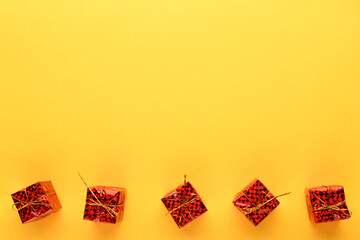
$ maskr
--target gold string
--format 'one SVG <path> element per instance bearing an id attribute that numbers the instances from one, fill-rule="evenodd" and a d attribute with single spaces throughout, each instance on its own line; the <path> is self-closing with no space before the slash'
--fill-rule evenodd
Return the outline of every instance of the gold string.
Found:
<path id="1" fill-rule="evenodd" d="M 88 188 L 94 197 L 95 197 L 96 201 L 92 199 L 88 198 L 86 199 L 91 201 L 94 203 L 86 203 L 92 206 L 98 206 L 102 207 L 113 217 L 117 217 L 118 215 L 119 214 L 112 209 L 115 207 L 120 207 L 124 205 L 124 204 L 111 205 L 102 203 L 97 197 L 92 190 L 87 184 L 80 174 L 78 171 L 78 174 L 81 179 L 87 188 L 87 190 Z"/>
<path id="2" fill-rule="evenodd" d="M 191 198 L 185 201 L 181 199 L 180 200 L 181 204 L 177 207 L 168 212 L 169 213 L 171 214 L 172 212 L 177 210 L 183 207 L 187 207 L 185 206 L 192 202 L 196 200 L 197 196 L 196 194 L 192 193 L 191 196 L 196 196 L 193 198 Z M 178 193 L 176 189 L 175 192 L 177 192 Z"/>
<path id="3" fill-rule="evenodd" d="M 241 192 L 254 206 L 255 207 L 247 208 L 245 207 L 246 212 L 243 214 L 247 215 L 255 211 L 257 211 L 262 207 L 273 200 L 286 195 L 290 194 L 291 192 L 286 193 L 275 196 L 271 198 L 264 202 L 260 203 L 258 203 L 260 198 L 260 194 L 255 204 L 242 190 Z M 270 193 L 269 191 L 265 196 L 265 199 Z M 268 213 L 268 211 L 264 209 L 262 210 L 267 213 Z M 235 203 L 235 205 L 240 205 L 239 203 Z M 262 193 L 264 193 L 263 191 Z"/>

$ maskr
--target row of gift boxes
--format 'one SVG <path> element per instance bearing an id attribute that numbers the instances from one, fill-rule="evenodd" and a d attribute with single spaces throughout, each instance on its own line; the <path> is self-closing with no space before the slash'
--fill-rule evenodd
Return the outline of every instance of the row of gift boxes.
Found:
<path id="1" fill-rule="evenodd" d="M 32 222 L 43 218 L 55 212 L 61 208 L 60 202 L 50 181 L 42 181 L 34 184 L 11 195 L 14 202 L 13 206 L 18 212 L 22 223 Z M 89 187 L 84 180 L 87 187 L 87 194 L 84 215 L 84 219 L 97 222 L 111 223 L 114 224 L 122 220 L 126 195 L 126 188 L 95 186 Z M 309 188 L 305 189 L 308 208 L 310 219 L 316 223 L 328 222 L 346 219 L 350 218 L 351 214 L 347 206 L 343 186 L 320 186 L 322 187 Z M 246 217 L 252 223 L 256 226 L 268 216 L 280 203 L 278 199 L 288 194 L 273 195 L 260 180 L 255 179 L 246 186 L 243 190 L 238 193 L 233 201 L 234 206 L 240 210 Z M 164 196 L 161 200 L 176 223 L 179 229 L 194 220 L 207 211 L 207 208 L 194 188 L 185 178 L 184 183 Z"/>

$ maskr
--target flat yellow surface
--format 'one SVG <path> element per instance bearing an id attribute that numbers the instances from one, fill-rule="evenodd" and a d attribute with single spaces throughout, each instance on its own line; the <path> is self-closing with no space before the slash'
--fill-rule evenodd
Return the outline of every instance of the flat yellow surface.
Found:
<path id="1" fill-rule="evenodd" d="M 258 239 L 274 240 L 287 239 L 360 239 L 360 209 L 360 0 L 277 0 L 267 1 L 233 0 L 133 0 L 129 1 L 61 0 L 0 0 L 0 239 L 51 240 L 77 239 L 174 240 L 201 239 L 207 240 Z M 124 187 L 128 190 L 124 220 L 118 225 L 100 224 L 82 220 L 86 188 L 77 175 L 78 170 L 90 185 L 104 185 Z M 35 223 L 22 225 L 8 195 L 39 180 L 52 180 L 63 206 L 61 211 Z M 352 218 L 346 221 L 316 225 L 309 222 L 303 188 L 339 183 L 344 186 Z M 274 195 L 292 191 L 291 195 L 281 198 L 279 207 L 256 228 L 232 205 L 233 196 L 254 178 L 260 178 Z M 182 182 L 185 172 L 205 202 L 208 212 L 180 231 L 159 199 Z"/>

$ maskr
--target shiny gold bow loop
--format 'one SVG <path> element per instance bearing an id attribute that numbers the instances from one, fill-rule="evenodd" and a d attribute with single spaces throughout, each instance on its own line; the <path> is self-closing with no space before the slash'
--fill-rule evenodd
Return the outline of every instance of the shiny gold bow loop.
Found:
<path id="1" fill-rule="evenodd" d="M 87 198 L 88 201 L 92 201 L 91 202 L 87 202 L 88 205 L 94 206 L 98 206 L 103 208 L 113 217 L 117 217 L 119 213 L 113 210 L 114 208 L 123 206 L 125 204 L 118 204 L 114 205 L 102 203 L 97 197 L 90 187 L 87 184 L 80 174 L 81 173 L 78 173 L 81 179 L 87 188 L 87 190 L 88 188 L 93 196 L 94 196 L 95 200 L 90 198 Z"/>
<path id="2" fill-rule="evenodd" d="M 280 197 L 290 194 L 291 192 L 286 193 L 269 198 L 271 199 L 266 200 L 266 197 L 271 193 L 269 192 L 265 194 L 265 198 L 263 202 L 259 202 L 261 195 L 259 195 L 258 199 L 254 202 L 242 191 L 240 192 L 252 203 L 253 207 L 248 207 L 242 208 L 245 210 L 244 214 L 247 215 L 259 210 L 260 210 L 260 208 L 264 206 L 268 203 Z M 265 209 L 263 209 L 261 210 L 269 214 L 269 211 Z M 243 205 L 239 203 L 235 203 L 235 205 L 240 206 L 242 206 Z M 262 192 L 260 193 L 264 193 L 266 192 Z"/>
<path id="3" fill-rule="evenodd" d="M 15 210 L 19 211 L 27 207 L 29 207 L 32 209 L 31 213 L 35 215 L 37 217 L 45 217 L 40 215 L 39 215 L 34 207 L 35 206 L 44 206 L 49 208 L 52 209 L 51 205 L 50 205 L 46 203 L 42 202 L 43 198 L 50 195 L 57 195 L 54 193 L 47 193 L 47 189 L 44 187 L 40 185 L 36 188 L 35 188 L 33 196 L 29 199 L 28 192 L 27 194 L 26 187 L 24 191 L 26 196 L 26 200 L 25 201 L 11 195 L 11 197 L 18 201 L 12 205 L 12 209 Z M 43 189 L 44 192 L 45 193 L 40 196 L 35 198 L 35 194 L 38 189 Z M 20 203 L 22 206 L 18 208 L 16 205 Z"/>

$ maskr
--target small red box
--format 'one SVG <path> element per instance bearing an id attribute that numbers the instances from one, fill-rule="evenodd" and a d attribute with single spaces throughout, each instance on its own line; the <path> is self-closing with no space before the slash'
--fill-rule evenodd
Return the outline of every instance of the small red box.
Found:
<path id="1" fill-rule="evenodd" d="M 201 215 L 207 211 L 207 209 L 196 191 L 190 183 L 191 182 L 186 182 L 179 186 L 174 190 L 169 193 L 161 199 L 167 209 L 179 228 L 181 228 Z"/>
<path id="2" fill-rule="evenodd" d="M 321 223 L 334 221 L 347 219 L 351 217 L 351 214 L 347 207 L 344 190 L 343 186 L 334 186 L 325 186 L 305 189 L 305 192 L 310 219 L 316 223 Z"/>
<path id="3" fill-rule="evenodd" d="M 256 226 L 263 220 L 280 204 L 274 195 L 270 193 L 268 189 L 264 186 L 260 180 L 255 179 L 240 192 L 238 193 L 232 203 Z"/>
<path id="4" fill-rule="evenodd" d="M 61 205 L 51 182 L 52 181 L 41 181 L 27 187 L 11 195 L 14 202 L 14 205 L 18 211 L 22 223 L 27 223 L 39 220 L 61 209 Z"/>
<path id="5" fill-rule="evenodd" d="M 126 193 L 126 188 L 113 187 L 94 186 L 87 188 L 87 195 L 85 208 L 84 215 L 84 220 L 88 220 L 96 222 L 110 223 L 114 224 L 122 220 L 123 216 Z"/>

